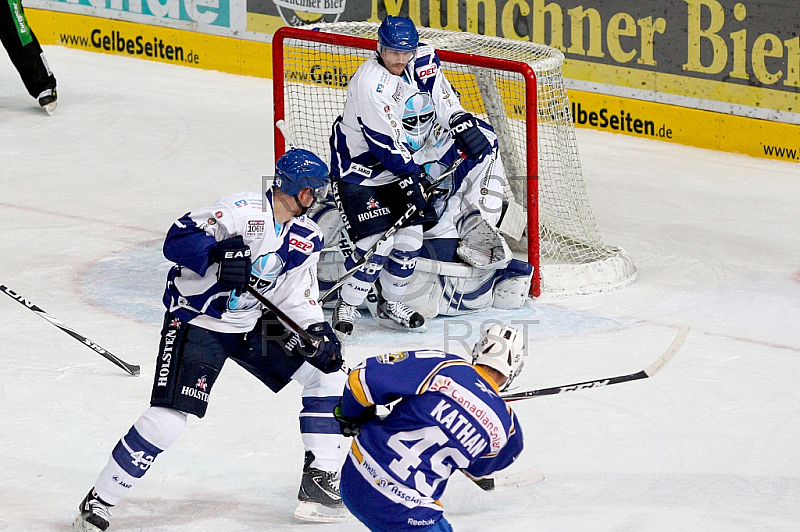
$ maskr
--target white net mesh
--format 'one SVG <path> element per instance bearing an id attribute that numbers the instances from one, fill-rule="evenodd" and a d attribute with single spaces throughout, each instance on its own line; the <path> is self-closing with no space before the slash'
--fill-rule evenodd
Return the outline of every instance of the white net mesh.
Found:
<path id="1" fill-rule="evenodd" d="M 625 285 L 635 278 L 636 268 L 622 249 L 605 245 L 601 239 L 586 191 L 570 109 L 561 69 L 564 56 L 560 51 L 534 43 L 420 27 L 420 42 L 438 49 L 526 63 L 536 72 L 537 117 L 527 117 L 525 83 L 521 74 L 496 68 L 457 64 L 442 60 L 442 71 L 459 94 L 462 105 L 470 112 L 490 123 L 497 133 L 508 182 L 506 196 L 526 210 L 528 158 L 538 156 L 539 171 L 538 192 L 540 258 L 542 267 L 542 288 L 550 292 L 588 293 Z M 375 54 L 375 49 L 362 49 L 287 38 L 283 48 L 283 73 L 275 72 L 276 79 L 283 78 L 285 98 L 284 113 L 297 145 L 311 150 L 325 160 L 330 158 L 329 138 L 332 124 L 344 107 L 347 84 L 359 65 Z M 364 21 L 315 25 L 320 31 L 376 39 L 378 25 Z M 526 148 L 526 120 L 537 120 L 538 151 Z M 527 238 L 511 242 L 513 249 L 519 250 L 527 248 Z"/>

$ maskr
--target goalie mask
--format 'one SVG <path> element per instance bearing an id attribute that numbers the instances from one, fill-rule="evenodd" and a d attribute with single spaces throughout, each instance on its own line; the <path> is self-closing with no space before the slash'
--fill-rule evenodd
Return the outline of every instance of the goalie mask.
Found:
<path id="1" fill-rule="evenodd" d="M 524 351 L 523 339 L 521 333 L 515 328 L 493 323 L 487 331 L 482 331 L 481 338 L 475 345 L 472 352 L 472 364 L 486 366 L 496 370 L 507 377 L 506 382 L 499 387 L 501 392 L 507 390 L 515 377 L 520 374 L 524 363 L 523 357 Z"/>
<path id="2" fill-rule="evenodd" d="M 425 93 L 417 93 L 406 100 L 404 107 L 404 112 L 402 120 L 403 126 L 406 133 L 407 142 L 413 152 L 420 150 L 425 144 L 434 124 L 435 111 L 432 100 L 429 94 Z"/>

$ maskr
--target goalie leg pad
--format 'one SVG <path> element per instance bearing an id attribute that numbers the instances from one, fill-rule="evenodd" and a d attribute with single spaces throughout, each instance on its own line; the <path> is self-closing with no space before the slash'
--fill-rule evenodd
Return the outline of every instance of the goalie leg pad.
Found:
<path id="1" fill-rule="evenodd" d="M 493 307 L 501 309 L 514 309 L 521 308 L 527 299 L 530 291 L 531 278 L 533 274 L 533 267 L 528 263 L 520 261 L 516 259 L 512 259 L 507 267 L 503 270 L 497 272 L 497 279 L 495 283 L 493 302 Z"/>

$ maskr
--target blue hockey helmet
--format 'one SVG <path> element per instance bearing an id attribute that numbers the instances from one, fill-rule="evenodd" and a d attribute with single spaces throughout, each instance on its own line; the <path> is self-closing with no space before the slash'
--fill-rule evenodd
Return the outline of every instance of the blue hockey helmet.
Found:
<path id="1" fill-rule="evenodd" d="M 279 158 L 276 164 L 274 186 L 288 195 L 297 196 L 303 188 L 310 188 L 315 190 L 315 197 L 321 199 L 327 192 L 327 187 L 329 183 L 329 171 L 327 166 L 316 154 L 304 149 L 292 148 Z"/>
<path id="2" fill-rule="evenodd" d="M 381 53 L 383 49 L 389 49 L 404 52 L 415 52 L 419 42 L 419 35 L 413 21 L 407 17 L 398 17 L 389 15 L 384 18 L 378 30 L 378 52 Z"/>

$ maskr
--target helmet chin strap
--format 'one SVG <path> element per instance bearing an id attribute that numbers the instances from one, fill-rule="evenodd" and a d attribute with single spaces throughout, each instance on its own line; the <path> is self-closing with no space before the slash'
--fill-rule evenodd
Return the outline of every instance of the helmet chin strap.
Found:
<path id="1" fill-rule="evenodd" d="M 313 200 L 312 203 L 307 207 L 303 206 L 299 200 L 299 196 L 294 196 L 295 201 L 301 212 L 300 212 L 298 216 L 302 216 L 306 214 L 309 209 L 313 206 L 315 202 Z"/>

